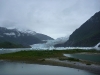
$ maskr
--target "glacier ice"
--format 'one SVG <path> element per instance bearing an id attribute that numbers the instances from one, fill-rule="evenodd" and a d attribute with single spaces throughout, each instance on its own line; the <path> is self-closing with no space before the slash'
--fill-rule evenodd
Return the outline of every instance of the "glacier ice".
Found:
<path id="1" fill-rule="evenodd" d="M 58 38 L 54 40 L 47 40 L 47 42 L 45 43 L 40 44 L 36 44 L 30 45 L 33 49 L 40 49 L 44 48 L 53 49 L 54 47 L 54 45 L 59 44 L 61 44 L 67 41 L 69 39 L 65 37 L 60 37 L 62 38 Z"/>
<path id="2" fill-rule="evenodd" d="M 31 49 L 40 50 L 65 50 L 78 49 L 90 50 L 93 49 L 100 50 L 100 47 L 98 47 L 100 44 L 99 42 L 95 47 L 59 47 L 55 48 L 54 45 L 63 43 L 67 41 L 69 39 L 65 37 L 60 37 L 62 38 L 58 38 L 54 40 L 48 40 L 46 43 L 38 44 L 29 45 L 33 48 Z"/>
<path id="3" fill-rule="evenodd" d="M 95 45 L 94 49 L 99 50 L 100 50 L 99 45 L 100 45 L 100 41 L 97 45 Z"/>

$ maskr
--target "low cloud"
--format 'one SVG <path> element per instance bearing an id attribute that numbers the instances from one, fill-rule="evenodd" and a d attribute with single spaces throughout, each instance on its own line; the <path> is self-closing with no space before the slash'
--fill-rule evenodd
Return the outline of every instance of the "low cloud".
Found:
<path id="1" fill-rule="evenodd" d="M 50 36 L 54 38 L 62 37 L 65 36 L 69 36 L 74 30 L 80 26 L 93 15 L 100 10 L 100 0 L 0 0 L 0 26 L 2 26 L 10 28 L 28 29 L 30 29 L 39 33 L 42 33 Z"/>

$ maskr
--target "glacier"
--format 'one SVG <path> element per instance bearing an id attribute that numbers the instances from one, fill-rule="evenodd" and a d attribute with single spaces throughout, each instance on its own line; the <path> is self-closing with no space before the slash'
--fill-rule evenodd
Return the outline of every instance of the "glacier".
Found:
<path id="1" fill-rule="evenodd" d="M 45 43 L 40 44 L 36 44 L 30 45 L 33 49 L 37 49 L 48 48 L 49 49 L 50 48 L 54 48 L 54 45 L 59 44 L 61 44 L 67 41 L 69 39 L 65 37 L 60 37 L 62 38 L 58 38 L 54 40 L 47 40 L 47 42 Z"/>
<path id="2" fill-rule="evenodd" d="M 48 40 L 46 43 L 38 44 L 29 45 L 33 48 L 31 49 L 38 50 L 65 50 L 78 49 L 91 50 L 91 49 L 100 50 L 100 47 L 98 47 L 100 44 L 100 42 L 96 45 L 93 47 L 54 47 L 54 45 L 59 44 L 61 44 L 67 41 L 69 38 L 63 37 L 59 38 L 58 38 L 54 40 Z"/>
<path id="3" fill-rule="evenodd" d="M 30 48 L 14 48 L 4 49 L 0 49 L 1 50 L 10 50 L 14 51 L 12 50 L 16 51 L 29 50 L 67 50 L 78 49 L 91 50 L 91 49 L 100 50 L 100 46 L 99 48 L 100 42 L 93 47 L 54 47 L 54 45 L 59 44 L 61 44 L 65 42 L 70 38 L 68 37 L 61 37 L 59 38 L 58 38 L 54 40 L 44 40 L 48 42 L 44 43 L 42 43 L 30 45 L 32 47 Z M 12 33 L 11 32 L 11 34 L 12 34 Z M 33 34 L 33 33 L 32 32 L 32 34 Z"/>
<path id="4" fill-rule="evenodd" d="M 100 46 L 99 48 L 100 44 L 100 41 L 97 45 L 95 45 L 94 49 L 99 50 L 100 50 Z"/>

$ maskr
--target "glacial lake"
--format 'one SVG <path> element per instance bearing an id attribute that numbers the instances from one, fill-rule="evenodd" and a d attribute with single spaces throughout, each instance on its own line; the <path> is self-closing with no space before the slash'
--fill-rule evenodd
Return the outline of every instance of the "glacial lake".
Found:
<path id="1" fill-rule="evenodd" d="M 33 64 L 28 64 L 20 62 L 12 62 L 0 60 L 0 75 L 97 75 L 84 70 L 82 70 L 71 68 L 66 67 L 54 66 L 45 65 Z"/>
<path id="2" fill-rule="evenodd" d="M 99 62 L 100 64 L 100 54 L 64 54 L 64 56 L 73 57 L 74 58 L 86 60 L 95 62 Z"/>

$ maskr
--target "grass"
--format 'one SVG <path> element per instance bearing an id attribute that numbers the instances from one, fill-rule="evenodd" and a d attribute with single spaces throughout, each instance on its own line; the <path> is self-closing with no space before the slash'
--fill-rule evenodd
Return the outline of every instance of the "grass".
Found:
<path id="1" fill-rule="evenodd" d="M 72 58 L 68 58 L 66 59 L 63 55 L 64 53 L 68 54 L 66 53 L 74 53 L 87 52 L 95 53 L 95 52 L 99 53 L 100 51 L 92 50 L 88 50 L 90 51 L 86 50 L 74 49 L 72 50 L 47 50 L 43 51 L 45 50 L 40 50 L 26 51 L 21 51 L 13 53 L 1 54 L 0 55 L 0 59 L 14 60 L 28 61 L 35 61 L 40 60 L 41 61 L 45 61 L 45 58 L 59 58 L 59 60 L 66 60 L 75 61 L 79 61 L 79 59 Z"/>
<path id="2" fill-rule="evenodd" d="M 2 54 L 0 55 L 0 59 L 4 59 L 17 60 L 35 60 L 33 61 L 40 59 L 47 58 L 51 58 L 52 56 L 52 58 L 56 57 L 60 57 L 64 55 L 63 54 L 58 52 L 52 51 L 22 51 L 13 53 Z M 42 61 L 43 61 L 43 60 L 42 59 Z"/>

